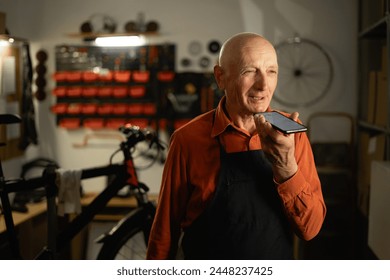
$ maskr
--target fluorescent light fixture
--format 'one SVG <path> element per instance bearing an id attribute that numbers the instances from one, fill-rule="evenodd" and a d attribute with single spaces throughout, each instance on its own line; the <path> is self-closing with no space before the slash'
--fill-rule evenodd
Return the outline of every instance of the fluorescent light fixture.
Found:
<path id="1" fill-rule="evenodd" d="M 95 39 L 95 44 L 99 46 L 114 46 L 112 47 L 119 46 L 138 46 L 143 45 L 145 44 L 145 40 L 143 37 L 139 36 L 111 36 L 107 37 L 99 37 Z"/>

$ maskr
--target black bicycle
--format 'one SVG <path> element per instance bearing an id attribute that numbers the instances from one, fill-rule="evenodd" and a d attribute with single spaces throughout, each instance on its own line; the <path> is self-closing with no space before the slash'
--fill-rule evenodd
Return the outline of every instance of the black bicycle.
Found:
<path id="1" fill-rule="evenodd" d="M 136 168 L 134 164 L 133 155 L 136 145 L 141 142 L 148 143 L 148 147 L 157 151 L 156 157 L 165 147 L 153 131 L 130 125 L 121 126 L 119 130 L 123 133 L 125 140 L 120 143 L 119 148 L 114 154 L 121 152 L 123 156 L 121 163 L 112 163 L 113 155 L 108 166 L 82 169 L 81 180 L 103 176 L 107 176 L 107 187 L 96 196 L 91 203 L 84 207 L 81 213 L 76 215 L 64 228 L 58 229 L 57 200 L 58 189 L 56 182 L 57 175 L 55 166 L 47 166 L 44 170 L 42 176 L 27 179 L 7 180 L 4 175 L 0 160 L 0 191 L 2 210 L 6 226 L 9 245 L 12 259 L 22 259 L 12 214 L 12 210 L 8 194 L 23 191 L 44 188 L 47 202 L 48 239 L 47 244 L 36 257 L 36 259 L 57 259 L 63 250 L 69 246 L 73 238 L 87 225 L 93 220 L 94 216 L 104 209 L 110 200 L 118 194 L 120 190 L 127 188 L 129 195 L 136 197 L 137 206 L 133 209 L 108 232 L 98 238 L 96 242 L 103 243 L 96 259 L 145 259 L 148 239 L 156 209 L 155 202 L 150 200 L 148 196 L 149 187 L 138 181 Z M 0 116 L 0 124 L 10 124 L 20 122 L 20 118 L 16 115 L 5 114 Z"/>

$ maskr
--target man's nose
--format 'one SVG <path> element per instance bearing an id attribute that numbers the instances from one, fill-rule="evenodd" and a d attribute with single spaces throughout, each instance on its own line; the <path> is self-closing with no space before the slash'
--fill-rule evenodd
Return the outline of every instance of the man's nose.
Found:
<path id="1" fill-rule="evenodd" d="M 259 72 L 256 76 L 255 84 L 256 88 L 258 88 L 260 90 L 265 90 L 265 89 L 267 85 L 267 79 L 265 74 L 264 76 L 264 73 Z"/>

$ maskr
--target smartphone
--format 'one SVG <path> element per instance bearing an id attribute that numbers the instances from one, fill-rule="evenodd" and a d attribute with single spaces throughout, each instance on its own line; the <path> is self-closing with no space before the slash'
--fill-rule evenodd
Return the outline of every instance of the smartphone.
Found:
<path id="1" fill-rule="evenodd" d="M 307 127 L 291 119 L 276 111 L 271 111 L 273 112 L 265 112 L 254 114 L 257 115 L 263 115 L 268 122 L 276 129 L 284 133 L 284 134 L 288 134 L 307 131 Z"/>

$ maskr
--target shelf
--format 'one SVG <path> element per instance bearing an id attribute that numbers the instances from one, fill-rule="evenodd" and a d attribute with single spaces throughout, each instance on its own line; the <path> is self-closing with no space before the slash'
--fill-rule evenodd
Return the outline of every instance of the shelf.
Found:
<path id="1" fill-rule="evenodd" d="M 89 38 L 106 37 L 115 37 L 134 36 L 156 36 L 160 33 L 156 32 L 137 32 L 132 33 L 73 33 L 67 34 L 67 36 L 77 38 L 86 38 L 91 39 Z"/>
<path id="2" fill-rule="evenodd" d="M 358 124 L 358 126 L 364 129 L 365 129 L 379 133 L 384 133 L 388 135 L 390 135 L 390 129 L 388 128 L 382 127 L 369 123 L 365 121 L 359 121 Z"/>
<path id="3" fill-rule="evenodd" d="M 366 39 L 372 38 L 376 39 L 377 38 L 383 38 L 386 36 L 386 32 L 388 16 L 382 18 L 370 26 L 366 28 L 359 33 L 359 38 L 361 39 L 368 38 Z"/>

